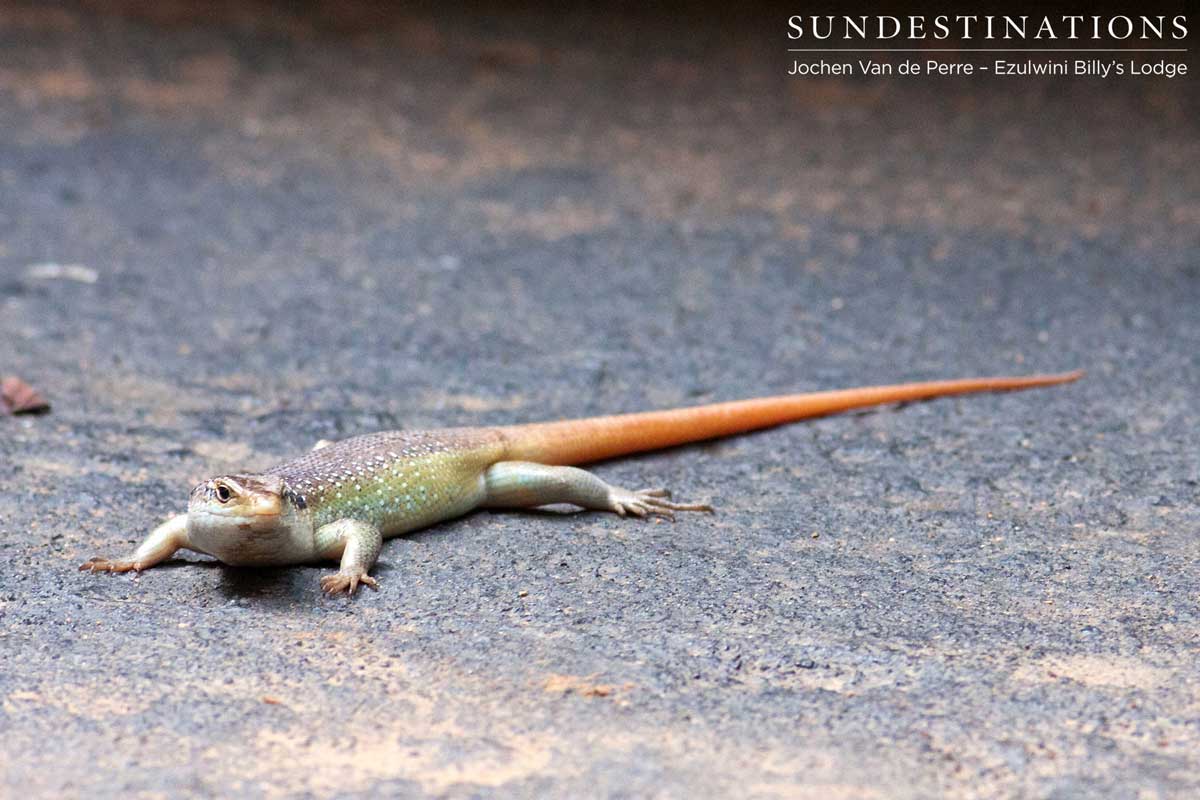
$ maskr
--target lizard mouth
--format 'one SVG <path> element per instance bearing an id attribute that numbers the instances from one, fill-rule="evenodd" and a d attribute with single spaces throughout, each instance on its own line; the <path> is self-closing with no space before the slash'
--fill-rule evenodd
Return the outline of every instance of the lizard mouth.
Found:
<path id="1" fill-rule="evenodd" d="M 267 517 L 276 518 L 280 516 L 280 511 L 272 509 L 254 509 L 248 510 L 240 509 L 217 510 L 209 508 L 189 509 L 189 514 L 225 520 L 250 519 L 258 520 Z"/>
<path id="2" fill-rule="evenodd" d="M 210 547 L 221 549 L 222 553 L 214 553 L 224 560 L 223 554 L 233 543 L 240 542 L 236 547 L 242 547 L 247 540 L 268 534 L 281 528 L 280 513 L 267 510 L 224 509 L 198 508 L 189 510 L 188 528 L 197 538 L 208 542 Z"/>

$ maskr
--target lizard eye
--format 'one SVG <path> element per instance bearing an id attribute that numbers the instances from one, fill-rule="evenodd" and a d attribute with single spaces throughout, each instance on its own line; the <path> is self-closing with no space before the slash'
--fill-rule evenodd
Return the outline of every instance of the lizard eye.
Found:
<path id="1" fill-rule="evenodd" d="M 215 490 L 216 497 L 220 503 L 226 503 L 231 499 L 232 494 L 229 488 L 224 484 L 217 484 Z"/>

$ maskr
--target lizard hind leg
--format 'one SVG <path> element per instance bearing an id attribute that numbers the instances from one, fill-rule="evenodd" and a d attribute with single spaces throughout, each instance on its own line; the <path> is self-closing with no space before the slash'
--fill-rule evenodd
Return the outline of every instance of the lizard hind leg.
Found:
<path id="1" fill-rule="evenodd" d="M 672 503 L 669 491 L 660 488 L 637 490 L 630 490 L 610 485 L 591 473 L 574 467 L 550 466 L 531 462 L 507 461 L 492 465 L 485 474 L 486 494 L 482 506 L 492 508 L 527 508 L 559 503 L 569 503 L 588 509 L 610 511 L 622 516 L 631 515 L 639 517 L 658 516 L 673 520 L 675 511 L 713 511 L 709 504 Z"/>

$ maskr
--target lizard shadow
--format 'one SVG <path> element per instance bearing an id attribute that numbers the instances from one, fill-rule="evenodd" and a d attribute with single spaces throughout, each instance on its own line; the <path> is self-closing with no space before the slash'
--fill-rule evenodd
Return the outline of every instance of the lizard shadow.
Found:
<path id="1" fill-rule="evenodd" d="M 336 570 L 338 564 L 303 564 L 274 567 L 235 567 L 212 562 L 222 570 L 218 591 L 228 600 L 252 600 L 254 605 L 278 609 L 290 609 L 301 605 L 309 607 L 324 596 L 319 585 L 319 578 Z M 385 564 L 378 562 L 372 570 L 372 574 L 382 579 L 391 569 Z"/>
<path id="2" fill-rule="evenodd" d="M 489 516 L 518 519 L 523 517 L 534 518 L 547 524 L 568 524 L 575 517 L 597 512 L 567 504 L 557 504 L 532 508 L 491 508 L 475 510 L 464 518 L 450 520 L 425 528 L 409 532 L 384 542 L 384 551 L 385 555 L 389 547 L 395 547 L 397 543 L 421 544 L 455 535 L 467 535 L 473 524 L 462 520 L 477 517 L 485 519 Z M 387 570 L 386 562 L 382 560 L 375 567 Z"/>
<path id="3" fill-rule="evenodd" d="M 337 569 L 336 563 L 291 565 L 278 567 L 236 567 L 205 559 L 201 560 L 176 560 L 163 565 L 171 567 L 202 567 L 220 570 L 220 582 L 217 589 L 226 600 L 252 600 L 257 605 L 283 609 L 309 603 L 320 595 L 318 577 Z M 574 518 L 595 512 L 568 504 L 555 505 L 525 509 L 488 509 L 481 512 L 500 516 L 536 518 L 542 523 L 569 525 Z M 395 540 L 402 542 L 418 543 L 450 535 L 452 522 L 409 533 Z M 371 572 L 385 584 L 388 573 L 394 569 L 385 558 L 377 562 Z"/>
<path id="4" fill-rule="evenodd" d="M 499 509 L 486 509 L 485 513 L 504 517 L 511 516 L 527 517 L 550 523 L 554 521 L 564 524 L 580 516 L 597 513 L 594 509 L 581 508 L 570 504 L 552 504 L 552 505 L 529 508 Z"/>
<path id="5" fill-rule="evenodd" d="M 196 557 L 173 558 L 154 566 L 155 572 L 202 569 L 220 571 L 220 579 L 217 590 L 226 600 L 249 599 L 283 607 L 290 606 L 303 599 L 303 589 L 306 582 L 302 578 L 306 571 L 295 567 L 232 567 L 212 558 L 200 555 Z M 303 575 L 292 575 L 291 572 L 299 572 Z"/>
<path id="6" fill-rule="evenodd" d="M 251 568 L 221 565 L 221 582 L 216 589 L 225 597 L 231 600 L 241 599 L 252 600 L 293 600 L 295 577 L 289 573 L 297 571 L 291 567 L 257 567 Z"/>
<path id="7" fill-rule="evenodd" d="M 235 567 L 219 564 L 221 575 L 218 590 L 223 597 L 230 600 L 252 600 L 256 606 L 262 605 L 280 609 L 293 607 L 299 603 L 305 603 L 315 598 L 319 591 L 315 569 L 308 565 L 273 567 Z"/>

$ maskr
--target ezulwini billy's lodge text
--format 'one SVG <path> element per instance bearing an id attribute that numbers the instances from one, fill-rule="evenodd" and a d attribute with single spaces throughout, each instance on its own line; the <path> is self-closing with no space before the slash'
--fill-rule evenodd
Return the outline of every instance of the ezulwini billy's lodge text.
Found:
<path id="1" fill-rule="evenodd" d="M 793 60 L 787 72 L 793 76 L 916 76 L 920 75 L 943 76 L 997 75 L 1002 76 L 1073 76 L 1106 78 L 1123 76 L 1176 78 L 1188 74 L 1188 65 L 1182 61 L 1163 59 L 1144 61 L 1130 60 L 1080 59 L 1036 59 L 1012 60 L 996 59 L 987 64 L 942 61 L 931 59 L 923 61 L 909 59 L 895 63 L 870 59 L 836 60 L 819 59 L 815 60 Z"/>

